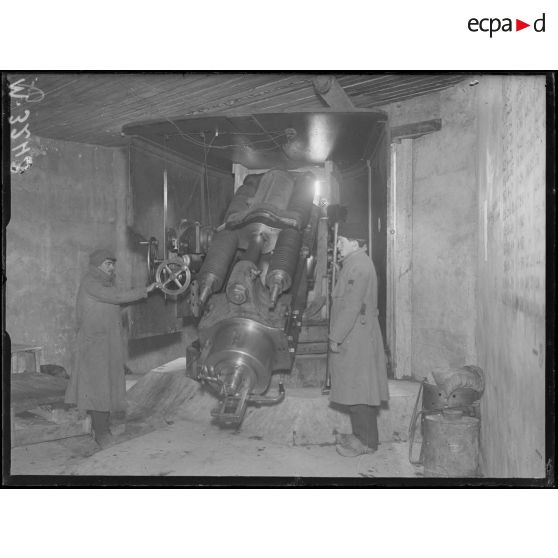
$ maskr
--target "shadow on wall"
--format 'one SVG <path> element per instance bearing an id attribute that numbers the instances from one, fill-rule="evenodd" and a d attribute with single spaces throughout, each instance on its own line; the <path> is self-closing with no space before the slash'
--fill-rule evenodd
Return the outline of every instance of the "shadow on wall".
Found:
<path id="1" fill-rule="evenodd" d="M 168 347 L 177 343 L 181 340 L 182 332 L 173 333 L 137 339 L 132 339 L 128 341 L 129 358 L 136 358 L 140 356 L 144 356 L 150 352 L 163 350 Z"/>

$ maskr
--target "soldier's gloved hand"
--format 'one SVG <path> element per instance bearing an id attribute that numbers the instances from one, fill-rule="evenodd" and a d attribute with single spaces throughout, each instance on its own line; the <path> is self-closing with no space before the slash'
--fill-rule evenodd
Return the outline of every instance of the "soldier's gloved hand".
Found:
<path id="1" fill-rule="evenodd" d="M 157 282 L 152 282 L 147 288 L 147 293 L 153 292 L 152 291 L 156 288 L 160 288 L 161 286 L 161 284 Z"/>
<path id="2" fill-rule="evenodd" d="M 332 340 L 329 340 L 329 348 L 331 352 L 338 353 L 339 351 L 339 344 L 336 342 Z"/>

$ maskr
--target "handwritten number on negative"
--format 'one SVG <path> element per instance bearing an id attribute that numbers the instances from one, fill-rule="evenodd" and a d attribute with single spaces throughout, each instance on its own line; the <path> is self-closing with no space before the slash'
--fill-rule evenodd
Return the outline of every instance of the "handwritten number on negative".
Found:
<path id="1" fill-rule="evenodd" d="M 29 124 L 26 124 L 24 128 L 22 128 L 19 132 L 15 129 L 11 131 L 11 137 L 12 139 L 16 139 L 20 137 L 24 132 L 26 134 L 24 139 L 28 139 L 31 135 L 31 134 L 28 128 L 29 128 Z"/>
<path id="2" fill-rule="evenodd" d="M 20 115 L 10 117 L 9 120 L 10 125 L 13 125 L 17 123 L 24 123 L 30 115 L 30 111 L 26 109 L 24 112 L 25 114 L 24 116 Z"/>

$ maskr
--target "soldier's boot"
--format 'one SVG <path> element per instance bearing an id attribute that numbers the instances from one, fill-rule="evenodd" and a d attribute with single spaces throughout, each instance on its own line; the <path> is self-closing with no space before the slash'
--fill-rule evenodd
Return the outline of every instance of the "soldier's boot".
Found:
<path id="1" fill-rule="evenodd" d="M 355 457 L 366 454 L 374 453 L 377 450 L 366 446 L 355 436 L 351 434 L 342 434 L 337 436 L 336 452 L 345 457 Z"/>

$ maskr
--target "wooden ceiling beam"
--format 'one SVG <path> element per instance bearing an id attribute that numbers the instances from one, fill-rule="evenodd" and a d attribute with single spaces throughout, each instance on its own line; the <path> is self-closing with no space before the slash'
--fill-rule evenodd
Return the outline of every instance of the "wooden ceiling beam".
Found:
<path id="1" fill-rule="evenodd" d="M 431 120 L 411 123 L 398 126 L 391 128 L 391 140 L 412 139 L 419 137 L 423 135 L 441 130 L 442 126 L 442 122 L 441 119 L 433 119 Z"/>
<path id="2" fill-rule="evenodd" d="M 325 101 L 330 108 L 341 111 L 351 111 L 356 108 L 343 88 L 334 76 L 328 75 L 330 76 L 319 76 L 313 79 L 313 84 L 315 92 Z"/>

